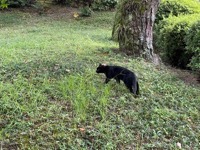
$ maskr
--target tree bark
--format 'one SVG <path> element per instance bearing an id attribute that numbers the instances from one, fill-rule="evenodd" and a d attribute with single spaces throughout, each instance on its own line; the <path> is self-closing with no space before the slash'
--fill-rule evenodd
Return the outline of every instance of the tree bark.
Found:
<path id="1" fill-rule="evenodd" d="M 160 2 L 160 0 L 121 0 L 117 11 L 115 20 L 115 24 L 113 28 L 113 37 L 115 32 L 117 32 L 119 45 L 119 49 L 122 51 L 126 52 L 127 54 L 131 54 L 137 57 L 144 57 L 144 58 L 149 60 L 153 60 L 154 53 L 153 48 L 153 26 L 157 9 Z"/>

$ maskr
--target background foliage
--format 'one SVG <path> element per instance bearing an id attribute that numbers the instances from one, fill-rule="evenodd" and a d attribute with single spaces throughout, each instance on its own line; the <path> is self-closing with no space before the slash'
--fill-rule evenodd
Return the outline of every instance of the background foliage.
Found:
<path id="1" fill-rule="evenodd" d="M 159 7 L 156 17 L 156 21 L 154 22 L 158 23 L 161 20 L 170 16 L 170 15 L 177 16 L 183 14 L 187 14 L 200 13 L 200 6 L 198 1 L 196 0 L 162 0 Z"/>
<path id="2" fill-rule="evenodd" d="M 166 19 L 165 19 L 158 24 L 156 28 L 156 34 L 157 38 L 156 43 L 164 57 L 166 61 L 170 63 L 174 66 L 177 66 L 185 69 L 190 62 L 192 57 L 196 55 L 195 50 L 190 48 L 198 46 L 195 44 L 198 44 L 188 39 L 189 35 L 191 39 L 195 39 L 193 37 L 197 38 L 197 37 L 196 33 L 192 35 L 189 31 L 192 25 L 196 23 L 199 19 L 200 15 L 198 14 L 193 14 L 191 15 L 184 15 L 176 17 L 177 16 L 170 17 Z M 187 44 L 191 45 L 188 48 Z M 199 29 L 194 29 L 197 30 Z"/>
<path id="3" fill-rule="evenodd" d="M 114 9 L 117 4 L 118 0 L 94 0 L 93 5 L 92 3 L 92 8 L 95 10 L 105 10 Z"/>
<path id="4" fill-rule="evenodd" d="M 8 5 L 7 0 L 0 0 L 0 8 L 3 9 L 8 8 Z"/>
<path id="5" fill-rule="evenodd" d="M 166 0 L 162 1 L 158 11 L 156 23 L 154 32 L 154 39 L 156 48 L 160 53 L 164 60 L 165 60 L 172 65 L 182 68 L 186 68 L 195 70 L 199 70 L 199 62 L 200 64 L 199 57 L 200 53 L 199 49 L 199 45 L 197 41 L 200 41 L 199 31 L 200 11 L 200 2 L 193 0 Z"/>
<path id="6" fill-rule="evenodd" d="M 0 0 L 0 8 L 15 7 L 18 7 L 31 6 L 36 3 L 36 0 Z M 5 6 L 6 4 L 6 7 Z"/>
<path id="7" fill-rule="evenodd" d="M 116 5 L 118 0 L 50 0 L 47 2 L 63 5 L 74 6 L 78 7 L 85 6 L 90 6 L 92 9 L 97 10 L 107 10 L 115 8 Z M 12 7 L 18 7 L 31 6 L 33 4 L 43 2 L 42 0 L 0 0 L 0 8 L 7 8 L 7 6 Z"/>
<path id="8" fill-rule="evenodd" d="M 188 52 L 189 53 L 193 53 L 192 59 L 190 61 L 189 66 L 194 70 L 198 70 L 200 71 L 200 20 L 198 20 L 198 21 L 194 23 L 188 31 L 186 36 L 185 38 L 186 44 L 186 48 Z M 198 73 L 200 74 L 200 72 Z"/>

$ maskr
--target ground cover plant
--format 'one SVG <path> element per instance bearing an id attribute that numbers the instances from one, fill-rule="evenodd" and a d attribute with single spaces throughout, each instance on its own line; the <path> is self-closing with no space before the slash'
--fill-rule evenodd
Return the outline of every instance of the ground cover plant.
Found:
<path id="1" fill-rule="evenodd" d="M 118 48 L 118 44 L 111 40 L 111 34 L 114 12 L 107 12 L 95 13 L 91 18 L 75 19 L 69 16 L 59 18 L 51 17 L 47 15 L 38 15 L 13 11 L 0 14 L 0 116 L 0 144 L 3 149 L 113 149 L 177 149 L 181 147 L 184 149 L 200 149 L 200 88 L 197 86 L 188 85 L 179 79 L 170 71 L 164 66 L 156 67 L 142 59 L 133 59 L 122 54 L 117 53 L 113 50 Z M 124 86 L 116 84 L 114 80 L 107 85 L 103 85 L 104 77 L 95 73 L 96 68 L 99 63 L 106 63 L 118 65 L 128 68 L 136 73 L 139 78 L 141 95 L 136 99 Z"/>

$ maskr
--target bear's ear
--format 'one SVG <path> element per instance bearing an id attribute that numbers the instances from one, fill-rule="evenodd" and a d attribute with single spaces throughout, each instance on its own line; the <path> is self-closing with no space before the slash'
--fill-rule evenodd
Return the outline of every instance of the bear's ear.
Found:
<path id="1" fill-rule="evenodd" d="M 99 63 L 99 67 L 105 66 L 104 67 L 108 65 Z"/>
<path id="2" fill-rule="evenodd" d="M 101 66 L 107 66 L 107 64 L 101 64 Z"/>

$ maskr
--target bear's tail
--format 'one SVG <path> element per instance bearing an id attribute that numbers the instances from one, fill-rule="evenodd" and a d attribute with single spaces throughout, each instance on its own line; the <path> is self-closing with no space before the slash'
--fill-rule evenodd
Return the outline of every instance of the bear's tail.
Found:
<path id="1" fill-rule="evenodd" d="M 136 94 L 139 95 L 139 85 L 138 81 L 136 85 L 137 87 Z"/>

